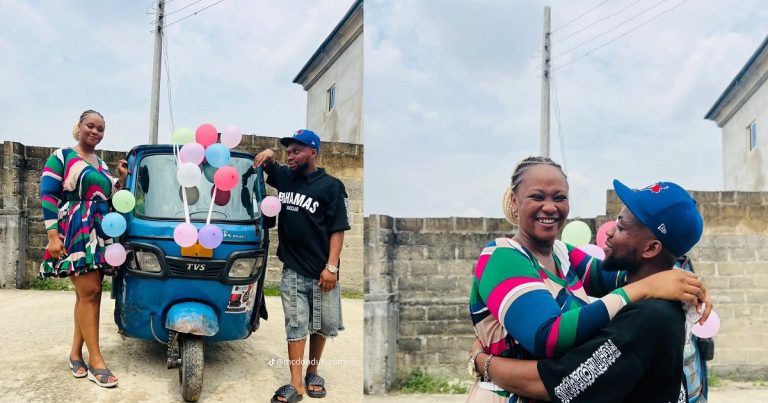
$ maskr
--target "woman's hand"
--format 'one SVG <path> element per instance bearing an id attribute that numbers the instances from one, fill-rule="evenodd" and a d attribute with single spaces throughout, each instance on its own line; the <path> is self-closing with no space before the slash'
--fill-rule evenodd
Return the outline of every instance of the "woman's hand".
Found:
<path id="1" fill-rule="evenodd" d="M 703 300 L 704 306 L 704 310 L 702 315 L 698 323 L 702 325 L 708 318 L 713 308 L 713 306 L 709 295 L 706 289 L 702 284 L 701 288 L 702 288 L 704 295 Z M 701 302 L 697 306 L 697 313 L 699 313 L 701 308 Z"/>
<path id="2" fill-rule="evenodd" d="M 117 168 L 120 179 L 123 183 L 124 183 L 128 173 L 128 165 L 126 160 L 122 159 L 117 163 Z"/>
<path id="3" fill-rule="evenodd" d="M 49 237 L 49 241 L 46 247 L 52 257 L 56 259 L 61 259 L 67 255 L 66 250 L 63 243 L 60 238 L 56 237 Z"/>
<path id="4" fill-rule="evenodd" d="M 706 296 L 706 291 L 703 287 L 701 282 L 696 274 L 688 271 L 677 269 L 673 269 L 656 273 L 637 282 L 637 283 L 646 287 L 647 298 L 654 298 L 670 300 L 676 300 L 690 303 L 699 306 L 704 302 Z"/>

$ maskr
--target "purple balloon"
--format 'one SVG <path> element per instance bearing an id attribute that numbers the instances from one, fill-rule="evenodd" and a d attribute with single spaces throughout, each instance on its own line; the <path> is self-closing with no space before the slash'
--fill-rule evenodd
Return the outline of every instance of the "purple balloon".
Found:
<path id="1" fill-rule="evenodd" d="M 260 207 L 263 214 L 268 217 L 274 217 L 280 212 L 281 208 L 281 204 L 278 198 L 274 196 L 266 196 L 262 201 Z"/>
<path id="2" fill-rule="evenodd" d="M 222 243 L 223 239 L 223 234 L 220 228 L 213 224 L 207 224 L 200 229 L 198 236 L 198 240 L 202 246 L 209 249 L 213 249 L 217 247 Z"/>
<path id="3" fill-rule="evenodd" d="M 201 163 L 205 156 L 205 147 L 200 144 L 196 142 L 192 142 L 185 145 L 180 149 L 179 154 L 179 158 L 182 163 L 187 162 L 193 163 L 197 165 Z"/>
<path id="4" fill-rule="evenodd" d="M 712 337 L 717 334 L 720 328 L 720 320 L 719 316 L 714 312 L 716 311 L 711 311 L 710 315 L 704 323 L 704 326 L 697 323 L 693 326 L 691 330 L 693 334 L 701 338 L 708 338 Z"/>
<path id="5" fill-rule="evenodd" d="M 178 225 L 174 230 L 174 239 L 177 244 L 183 247 L 189 247 L 193 245 L 197 242 L 198 234 L 196 227 L 190 223 L 185 222 Z"/>
<path id="6" fill-rule="evenodd" d="M 221 143 L 225 145 L 227 148 L 231 149 L 237 146 L 241 142 L 242 138 L 242 131 L 239 127 L 235 126 L 228 126 L 222 131 L 221 136 Z"/>
<path id="7" fill-rule="evenodd" d="M 118 243 L 114 243 L 106 247 L 104 255 L 107 263 L 113 266 L 119 266 L 125 262 L 126 258 L 126 251 L 122 245 Z"/>

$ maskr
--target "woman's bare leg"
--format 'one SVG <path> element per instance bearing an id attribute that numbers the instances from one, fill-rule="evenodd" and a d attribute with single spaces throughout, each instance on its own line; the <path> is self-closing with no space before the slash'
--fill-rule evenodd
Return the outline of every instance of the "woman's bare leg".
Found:
<path id="1" fill-rule="evenodd" d="M 72 281 L 80 297 L 76 312 L 77 322 L 79 323 L 82 336 L 89 353 L 89 368 L 94 369 L 101 369 L 108 368 L 100 352 L 99 341 L 99 322 L 101 295 L 101 276 L 99 272 L 91 272 L 72 277 Z M 118 379 L 115 377 L 110 377 L 108 382 L 113 382 Z"/>

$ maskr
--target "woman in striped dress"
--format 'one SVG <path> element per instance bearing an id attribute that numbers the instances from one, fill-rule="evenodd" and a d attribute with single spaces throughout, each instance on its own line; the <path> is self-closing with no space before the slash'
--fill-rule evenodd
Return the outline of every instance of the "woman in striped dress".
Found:
<path id="1" fill-rule="evenodd" d="M 70 356 L 70 369 L 76 378 L 87 377 L 105 388 L 117 385 L 117 379 L 108 369 L 99 349 L 99 320 L 102 278 L 106 274 L 112 274 L 114 269 L 105 262 L 104 253 L 106 245 L 114 242 L 101 230 L 101 220 L 109 211 L 109 199 L 114 192 L 121 188 L 127 174 L 127 161 L 121 160 L 118 164 L 119 179 L 113 178 L 107 165 L 94 152 L 104 135 L 105 124 L 102 114 L 92 110 L 83 112 L 73 130 L 73 136 L 78 143 L 73 147 L 56 150 L 48 159 L 43 169 L 41 183 L 41 196 L 44 220 L 48 238 L 48 242 L 40 269 L 40 275 L 44 277 L 70 277 L 75 289 L 76 297 L 74 313 L 74 333 Z M 88 366 L 83 359 L 82 348 L 84 343 L 87 347 L 90 356 Z"/>
<path id="2" fill-rule="evenodd" d="M 530 402 L 534 400 L 510 394 L 496 385 L 487 377 L 487 368 L 493 356 L 522 359 L 557 357 L 593 336 L 625 305 L 640 299 L 653 298 L 688 300 L 693 297 L 685 291 L 689 283 L 698 284 L 694 275 L 677 270 L 669 270 L 627 285 L 624 272 L 609 272 L 601 269 L 600 261 L 556 239 L 569 214 L 568 187 L 567 179 L 560 166 L 548 158 L 530 156 L 517 165 L 504 201 L 506 218 L 519 226 L 513 238 L 499 238 L 489 243 L 482 252 L 477 262 L 470 295 L 470 309 L 475 332 L 484 352 L 490 354 L 484 363 L 474 363 L 477 353 L 471 356 L 469 368 L 485 368 L 469 392 L 467 402 Z M 590 296 L 597 299 L 590 303 Z"/>

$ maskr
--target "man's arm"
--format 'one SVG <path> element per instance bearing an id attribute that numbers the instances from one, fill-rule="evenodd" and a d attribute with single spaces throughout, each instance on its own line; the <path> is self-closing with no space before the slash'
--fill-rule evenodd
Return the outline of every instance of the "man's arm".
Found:
<path id="1" fill-rule="evenodd" d="M 330 234 L 330 248 L 328 262 L 330 264 L 338 267 L 340 259 L 340 255 L 343 245 L 344 235 L 344 231 L 338 231 Z"/>
<path id="2" fill-rule="evenodd" d="M 344 231 L 338 231 L 330 234 L 330 246 L 328 264 L 339 267 L 340 255 L 342 249 L 344 236 Z M 323 290 L 327 292 L 336 287 L 338 277 L 338 273 L 332 273 L 325 268 L 321 273 L 320 278 L 320 285 Z"/>
<path id="3" fill-rule="evenodd" d="M 523 360 L 498 357 L 494 356 L 491 360 L 488 367 L 488 373 L 491 380 L 497 385 L 503 389 L 514 394 L 540 400 L 551 400 L 539 374 L 537 367 L 538 360 Z M 485 363 L 490 355 L 481 352 L 476 358 L 475 363 L 475 368 L 478 373 L 483 374 Z"/>

